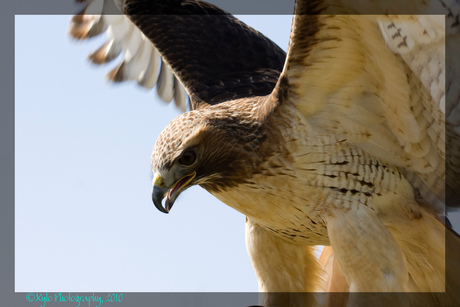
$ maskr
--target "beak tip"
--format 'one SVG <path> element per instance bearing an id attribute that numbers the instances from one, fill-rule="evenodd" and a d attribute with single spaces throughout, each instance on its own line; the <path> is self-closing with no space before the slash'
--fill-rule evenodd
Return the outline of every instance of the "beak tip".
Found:
<path id="1" fill-rule="evenodd" d="M 170 208 L 167 208 L 168 205 L 166 203 L 166 208 L 162 206 L 162 201 L 167 191 L 164 189 L 157 187 L 159 186 L 154 186 L 152 192 L 152 200 L 155 206 L 159 211 L 167 214 L 168 213 Z"/>
<path id="2" fill-rule="evenodd" d="M 156 206 L 160 212 L 167 214 L 169 213 L 169 210 L 160 205 L 161 206 Z"/>
<path id="3" fill-rule="evenodd" d="M 170 210 L 168 209 L 170 208 L 164 207 L 162 206 L 161 202 L 157 203 L 155 201 L 155 205 L 158 210 L 163 213 L 168 214 Z"/>

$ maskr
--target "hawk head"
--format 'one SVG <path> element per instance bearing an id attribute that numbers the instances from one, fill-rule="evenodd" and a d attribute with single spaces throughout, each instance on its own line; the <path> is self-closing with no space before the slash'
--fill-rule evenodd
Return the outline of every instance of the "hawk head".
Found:
<path id="1" fill-rule="evenodd" d="M 196 110 L 183 114 L 172 121 L 161 133 L 155 144 L 151 159 L 152 169 L 154 175 L 153 180 L 152 199 L 155 205 L 161 212 L 168 213 L 180 193 L 194 185 L 199 185 L 212 193 L 217 193 L 248 181 L 257 169 L 260 162 L 263 158 L 261 154 L 263 146 L 267 137 L 263 124 L 256 119 L 252 112 L 214 106 L 208 109 Z M 164 207 L 161 203 L 166 198 Z"/>

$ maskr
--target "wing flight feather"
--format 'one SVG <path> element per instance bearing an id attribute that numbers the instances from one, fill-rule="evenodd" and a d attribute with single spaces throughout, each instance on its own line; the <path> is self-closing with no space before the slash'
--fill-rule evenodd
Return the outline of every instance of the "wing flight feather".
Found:
<path id="1" fill-rule="evenodd" d="M 151 89 L 157 84 L 157 93 L 162 100 L 169 103 L 174 99 L 175 104 L 181 111 L 186 111 L 187 105 L 187 96 L 182 84 L 172 73 L 160 56 L 158 52 L 149 39 L 125 16 L 118 10 L 113 0 L 88 0 L 80 13 L 72 18 L 69 32 L 75 38 L 81 40 L 92 38 L 105 32 L 108 40 L 98 49 L 88 56 L 91 62 L 98 65 L 104 64 L 115 60 L 119 55 L 123 54 L 121 61 L 114 69 L 107 74 L 108 79 L 114 82 L 121 82 L 133 80 L 145 88 Z"/>

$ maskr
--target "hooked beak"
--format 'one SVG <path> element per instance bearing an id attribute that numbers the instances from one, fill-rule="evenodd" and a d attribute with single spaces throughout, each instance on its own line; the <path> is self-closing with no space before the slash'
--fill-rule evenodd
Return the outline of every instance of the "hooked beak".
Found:
<path id="1" fill-rule="evenodd" d="M 172 187 L 167 187 L 163 178 L 159 173 L 155 174 L 153 182 L 152 196 L 152 200 L 158 210 L 164 213 L 169 213 L 176 199 L 179 195 L 186 187 L 196 176 L 196 172 L 195 172 L 182 178 L 172 185 Z M 165 206 L 162 205 L 162 201 L 166 196 Z"/>

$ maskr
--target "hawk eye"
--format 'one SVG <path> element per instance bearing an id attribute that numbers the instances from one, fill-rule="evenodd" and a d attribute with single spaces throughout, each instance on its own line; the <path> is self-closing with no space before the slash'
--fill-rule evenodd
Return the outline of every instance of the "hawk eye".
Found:
<path id="1" fill-rule="evenodd" d="M 189 166 L 196 162 L 196 155 L 195 151 L 191 150 L 186 150 L 179 159 L 179 162 L 184 165 Z"/>

